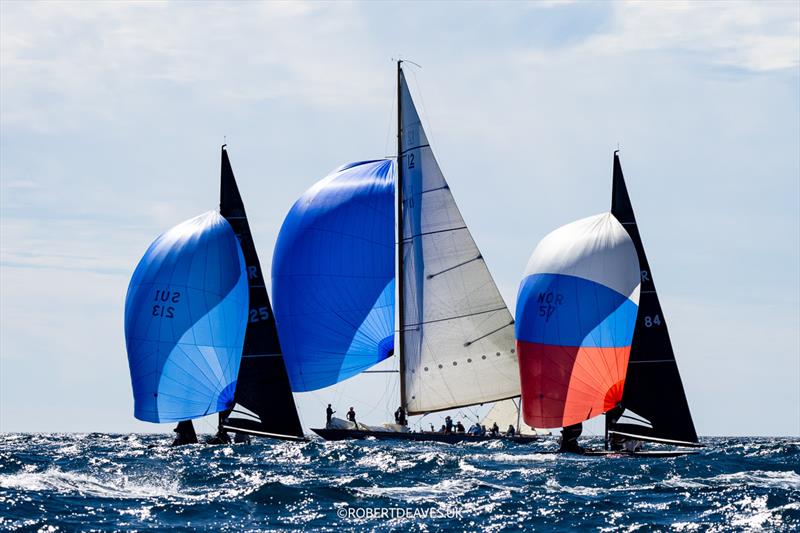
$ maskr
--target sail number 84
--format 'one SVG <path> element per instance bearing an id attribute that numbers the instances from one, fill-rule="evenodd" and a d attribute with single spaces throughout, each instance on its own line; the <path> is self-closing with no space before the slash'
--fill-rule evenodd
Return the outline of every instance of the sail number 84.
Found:
<path id="1" fill-rule="evenodd" d="M 661 320 L 659 315 L 657 314 L 654 316 L 645 316 L 644 319 L 644 325 L 649 328 L 655 326 L 659 326 L 662 324 L 662 320 Z"/>

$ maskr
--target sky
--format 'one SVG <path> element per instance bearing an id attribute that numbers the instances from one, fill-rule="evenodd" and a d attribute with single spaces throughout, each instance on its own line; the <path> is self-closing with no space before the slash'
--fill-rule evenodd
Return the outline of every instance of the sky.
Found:
<path id="1" fill-rule="evenodd" d="M 123 332 L 124 299 L 130 276 L 150 242 L 169 227 L 218 205 L 219 146 L 226 141 L 264 269 L 268 273 L 280 224 L 296 198 L 329 171 L 347 162 L 394 155 L 395 58 L 404 57 L 422 65 L 407 71 L 435 153 L 463 215 L 512 313 L 522 272 L 537 241 L 559 225 L 610 209 L 612 152 L 617 146 L 699 435 L 800 435 L 800 5 L 796 2 L 598 2 L 472 3 L 24 2 L 0 1 L 0 431 L 168 431 L 170 427 L 135 421 Z M 331 389 L 296 395 L 305 428 L 322 424 L 324 404 L 333 400 L 341 413 L 355 403 L 363 421 L 380 424 L 397 405 L 392 387 L 370 375 Z"/>

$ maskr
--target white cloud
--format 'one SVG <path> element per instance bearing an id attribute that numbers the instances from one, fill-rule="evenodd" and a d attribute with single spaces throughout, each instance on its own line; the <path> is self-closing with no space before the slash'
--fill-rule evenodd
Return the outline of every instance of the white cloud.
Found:
<path id="1" fill-rule="evenodd" d="M 611 54 L 635 50 L 674 50 L 701 53 L 709 60 L 720 64 L 760 71 L 796 67 L 800 62 L 800 4 L 795 2 L 656 2 L 630 1 L 619 6 L 616 15 L 616 23 L 612 31 L 583 44 L 582 49 Z"/>
<path id="2" fill-rule="evenodd" d="M 355 44 L 368 33 L 361 16 L 350 3 L 331 6 L 302 2 L 228 3 L 204 3 L 202 9 L 182 3 L 108 3 L 90 4 L 61 2 L 45 3 L 3 3 L 1 51 L 4 125 L 20 125 L 47 133 L 64 128 L 79 129 L 82 120 L 95 117 L 111 121 L 132 108 L 148 105 L 153 93 L 169 89 L 211 102 L 254 102 L 275 98 L 291 98 L 315 105 L 333 106 L 346 102 L 370 100 L 377 83 L 359 68 L 374 50 Z"/>

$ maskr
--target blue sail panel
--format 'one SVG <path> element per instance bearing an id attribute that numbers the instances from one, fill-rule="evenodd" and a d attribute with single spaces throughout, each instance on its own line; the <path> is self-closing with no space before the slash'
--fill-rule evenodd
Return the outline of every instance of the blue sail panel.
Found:
<path id="1" fill-rule="evenodd" d="M 167 231 L 154 241 L 138 264 L 128 288 L 125 310 L 125 335 L 134 399 L 134 417 L 147 422 L 172 422 L 191 419 L 227 409 L 232 406 L 247 323 L 249 296 L 245 263 L 236 235 L 230 225 L 219 213 L 212 211 L 189 220 Z"/>
<path id="2" fill-rule="evenodd" d="M 274 311 L 292 389 L 298 392 L 316 390 L 336 383 L 353 376 L 389 357 L 394 349 L 395 260 L 394 243 L 394 161 L 378 160 L 345 165 L 310 188 L 294 205 L 285 219 L 277 240 L 272 266 Z"/>

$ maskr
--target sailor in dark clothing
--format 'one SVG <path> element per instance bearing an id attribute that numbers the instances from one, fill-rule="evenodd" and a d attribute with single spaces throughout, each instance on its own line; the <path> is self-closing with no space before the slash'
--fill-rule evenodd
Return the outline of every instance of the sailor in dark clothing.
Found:
<path id="1" fill-rule="evenodd" d="M 191 420 L 179 422 L 177 426 L 174 430 L 176 437 L 171 446 L 178 446 L 188 444 L 194 444 L 198 443 L 196 434 Z"/>
<path id="2" fill-rule="evenodd" d="M 406 413 L 404 408 L 402 405 L 394 412 L 395 419 L 395 423 L 403 426 L 407 426 L 407 422 Z"/>
<path id="3" fill-rule="evenodd" d="M 453 425 L 453 423 L 451 418 L 448 414 L 445 419 L 445 426 L 446 428 L 445 433 L 452 433 Z"/>
<path id="4" fill-rule="evenodd" d="M 231 444 L 231 439 L 223 424 L 226 424 L 231 411 L 226 411 L 220 412 L 218 422 L 218 428 L 216 434 L 212 437 L 206 440 L 206 444 L 218 445 L 223 444 Z"/>
<path id="5" fill-rule="evenodd" d="M 618 405 L 607 412 L 605 417 L 606 445 L 607 449 L 614 451 L 623 451 L 625 438 L 615 434 L 611 434 L 608 432 L 614 429 L 619 419 L 624 411 L 624 408 L 620 405 Z"/>
<path id="6" fill-rule="evenodd" d="M 510 424 L 507 430 L 506 435 L 508 437 L 514 437 L 516 432 L 514 426 L 511 424 Z"/>
<path id="7" fill-rule="evenodd" d="M 497 423 L 495 422 L 494 422 L 491 428 L 491 436 L 495 437 L 499 436 L 499 427 Z"/>
<path id="8" fill-rule="evenodd" d="M 461 422 L 459 421 L 457 421 L 455 428 L 457 433 L 463 433 L 465 432 L 465 428 Z"/>
<path id="9" fill-rule="evenodd" d="M 220 426 L 216 434 L 212 437 L 206 441 L 206 444 L 211 444 L 215 445 L 224 444 L 230 444 L 231 440 L 227 430 L 226 430 Z"/>
<path id="10" fill-rule="evenodd" d="M 562 427 L 559 452 L 566 452 L 570 453 L 583 454 L 584 450 L 578 443 L 578 438 L 582 432 L 582 423 L 578 423 L 570 426 Z"/>
<path id="11" fill-rule="evenodd" d="M 250 436 L 246 433 L 240 432 L 235 432 L 234 435 L 234 443 L 241 444 L 251 444 L 251 440 Z"/>
<path id="12" fill-rule="evenodd" d="M 352 422 L 356 425 L 356 414 L 353 407 L 350 407 L 350 408 L 346 416 L 348 421 Z"/>
<path id="13" fill-rule="evenodd" d="M 332 408 L 330 403 L 327 405 L 326 414 L 326 427 L 330 425 L 331 424 L 332 416 L 335 412 Z"/>

